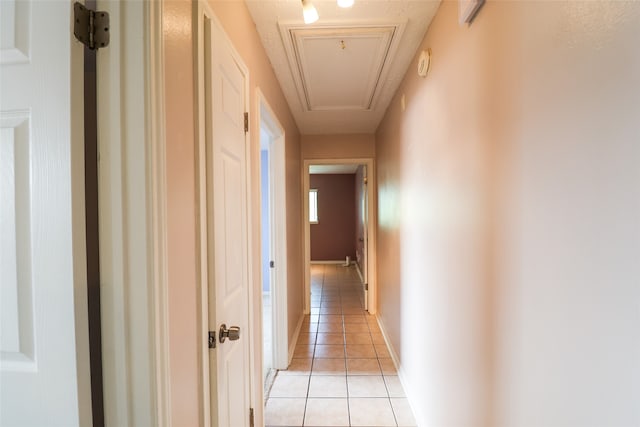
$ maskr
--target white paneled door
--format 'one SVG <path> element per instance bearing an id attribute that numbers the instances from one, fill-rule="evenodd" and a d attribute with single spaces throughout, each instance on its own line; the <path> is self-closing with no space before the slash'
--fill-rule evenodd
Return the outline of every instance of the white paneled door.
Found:
<path id="1" fill-rule="evenodd" d="M 83 200 L 77 201 L 72 186 L 77 156 L 74 135 L 74 118 L 82 117 L 71 113 L 75 105 L 72 84 L 72 66 L 81 67 L 82 46 L 72 41 L 72 4 L 68 1 L 1 0 L 0 5 L 0 400 L 0 425 L 4 427 L 31 426 L 78 426 L 90 421 L 90 410 L 87 406 L 88 397 L 84 385 L 89 373 L 79 374 L 80 361 L 86 357 L 86 338 L 77 333 L 74 309 L 74 284 L 81 283 L 84 277 L 81 268 L 74 271 L 74 263 L 84 261 L 83 229 L 74 225 L 82 222 L 82 218 L 75 217 L 73 206 L 82 206 Z"/>
<path id="2" fill-rule="evenodd" d="M 218 334 L 217 348 L 210 352 L 211 385 L 217 384 L 217 392 L 212 393 L 213 425 L 235 427 L 249 426 L 250 383 L 249 284 L 248 246 L 247 149 L 244 114 L 246 110 L 247 72 L 218 23 L 214 20 L 204 19 L 204 63 L 207 134 L 206 143 L 208 248 L 209 260 L 209 328 Z M 225 338 L 221 327 L 224 323 L 230 336 Z"/>
<path id="3" fill-rule="evenodd" d="M 362 165 L 363 171 L 362 177 L 363 181 L 356 184 L 361 186 L 361 200 L 356 202 L 361 203 L 363 231 L 361 247 L 362 259 L 361 272 L 363 276 L 363 281 L 364 285 L 363 290 L 364 294 L 363 297 L 365 310 L 369 310 L 368 279 L 369 258 L 368 253 L 368 233 L 370 225 L 369 222 L 369 206 L 368 183 L 368 170 L 367 165 Z"/>

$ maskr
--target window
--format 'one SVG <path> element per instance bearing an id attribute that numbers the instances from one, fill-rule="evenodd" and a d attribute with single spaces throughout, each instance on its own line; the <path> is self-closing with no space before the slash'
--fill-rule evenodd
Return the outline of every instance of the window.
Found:
<path id="1" fill-rule="evenodd" d="M 318 189 L 311 189 L 309 192 L 309 219 L 310 223 L 314 224 L 318 224 L 318 202 L 317 195 Z"/>

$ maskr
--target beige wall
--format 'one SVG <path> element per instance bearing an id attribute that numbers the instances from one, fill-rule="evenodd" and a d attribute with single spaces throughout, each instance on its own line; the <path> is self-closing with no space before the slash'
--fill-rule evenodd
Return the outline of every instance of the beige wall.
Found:
<path id="1" fill-rule="evenodd" d="M 302 135 L 302 160 L 315 159 L 329 159 L 352 158 L 373 158 L 375 155 L 375 138 L 373 134 L 343 134 L 339 135 Z"/>
<path id="2" fill-rule="evenodd" d="M 640 192 L 640 50 L 640 2 L 488 2 L 470 27 L 457 25 L 456 1 L 444 1 L 421 46 L 433 50 L 432 68 L 427 79 L 417 77 L 415 58 L 376 135 L 379 196 L 378 254 L 379 315 L 400 359 L 402 373 L 420 425 L 533 427 L 544 426 L 630 426 L 639 424 L 640 344 L 639 314 Z M 400 109 L 400 95 L 406 94 L 406 112 Z"/>
<path id="3" fill-rule="evenodd" d="M 199 381 L 197 335 L 199 328 L 198 320 L 196 277 L 196 229 L 195 156 L 193 72 L 193 51 L 192 3 L 188 0 L 170 0 L 164 2 L 163 19 L 165 54 L 165 71 L 167 167 L 168 274 L 169 286 L 169 320 L 171 403 L 171 417 L 173 425 L 185 425 L 196 426 L 201 424 L 198 406 Z"/>
<path id="4" fill-rule="evenodd" d="M 166 80 L 168 215 L 169 279 L 171 368 L 171 410 L 173 426 L 200 426 L 198 403 L 199 380 L 197 343 L 198 319 L 196 276 L 196 244 L 194 99 L 193 62 L 194 37 L 192 2 L 188 0 L 165 0 L 164 5 L 165 76 Z M 255 283 L 256 301 L 260 303 L 260 217 L 258 209 L 260 205 L 259 182 L 259 125 L 255 120 L 258 110 L 256 88 L 259 88 L 285 130 L 286 145 L 287 225 L 289 337 L 292 336 L 303 309 L 301 182 L 300 178 L 301 162 L 299 133 L 257 34 L 254 24 L 243 1 L 213 1 L 210 5 L 249 70 L 250 86 L 250 111 L 251 189 L 253 212 L 251 225 L 253 238 L 253 278 Z M 257 352 L 254 367 L 257 373 L 261 371 L 261 354 Z M 254 316 L 256 333 L 260 333 L 258 316 Z M 261 408 L 257 408 L 256 419 L 261 419 Z"/>

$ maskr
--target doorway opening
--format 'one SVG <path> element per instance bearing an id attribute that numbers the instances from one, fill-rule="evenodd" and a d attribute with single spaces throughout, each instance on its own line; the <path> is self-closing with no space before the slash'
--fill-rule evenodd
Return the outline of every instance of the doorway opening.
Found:
<path id="1" fill-rule="evenodd" d="M 261 257 L 262 289 L 262 301 L 263 365 L 263 378 L 265 387 L 267 391 L 274 377 L 273 360 L 273 321 L 271 262 L 272 255 L 271 226 L 271 216 L 270 184 L 269 151 L 268 147 L 271 139 L 265 129 L 261 125 L 260 132 L 260 139 L 261 149 L 260 153 L 261 201 Z"/>
<path id="2" fill-rule="evenodd" d="M 262 346 L 262 357 L 264 393 L 268 393 L 277 369 L 287 369 L 288 362 L 287 303 L 287 287 L 286 274 L 287 270 L 286 247 L 286 213 L 284 131 L 262 93 L 258 89 L 260 140 L 260 181 L 261 203 L 261 256 Z"/>
<path id="3" fill-rule="evenodd" d="M 375 314 L 375 276 L 375 236 L 373 232 L 375 221 L 375 191 L 371 178 L 374 174 L 373 159 L 324 159 L 320 160 L 304 160 L 304 192 L 310 196 L 304 197 L 305 227 L 304 241 L 305 259 L 305 313 L 309 314 L 311 310 L 312 287 L 311 264 L 341 264 L 355 267 L 362 284 L 361 288 L 364 307 L 370 314 Z"/>

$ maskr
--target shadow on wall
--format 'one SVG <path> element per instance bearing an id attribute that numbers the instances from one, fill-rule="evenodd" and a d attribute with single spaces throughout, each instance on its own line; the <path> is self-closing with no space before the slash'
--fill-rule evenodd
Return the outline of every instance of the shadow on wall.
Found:
<path id="1" fill-rule="evenodd" d="M 640 3 L 636 2 L 487 2 L 470 27 L 457 24 L 457 2 L 443 2 L 419 49 L 432 48 L 432 69 L 425 80 L 417 76 L 415 57 L 375 136 L 379 192 L 378 261 L 379 314 L 391 344 L 400 357 L 402 374 L 419 425 L 455 426 L 634 426 L 640 423 L 638 404 L 640 331 L 637 327 L 640 273 L 637 255 L 640 248 L 640 167 L 640 126 L 635 113 L 640 110 L 640 52 L 635 41 L 640 39 Z M 401 109 L 400 98 L 406 96 L 406 110 Z"/>

